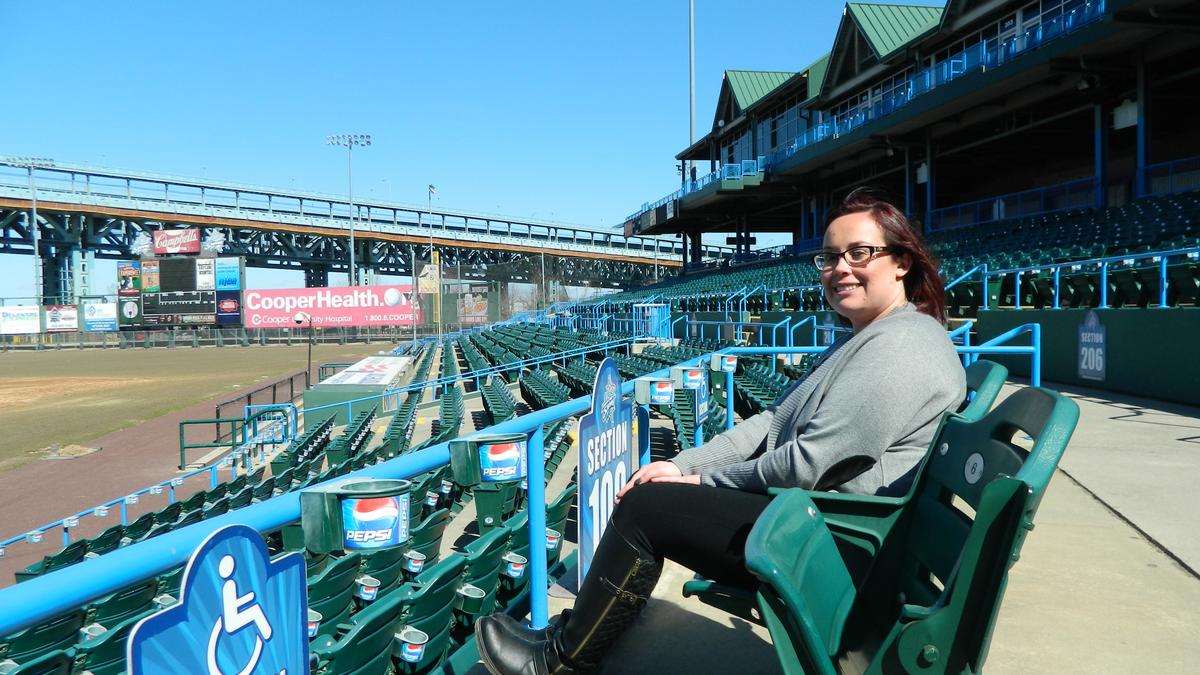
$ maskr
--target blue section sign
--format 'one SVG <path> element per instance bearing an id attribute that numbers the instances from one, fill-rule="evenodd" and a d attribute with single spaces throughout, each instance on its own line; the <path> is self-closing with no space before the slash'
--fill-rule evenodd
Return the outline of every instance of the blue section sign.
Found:
<path id="1" fill-rule="evenodd" d="M 257 531 L 242 525 L 232 525 L 213 532 L 194 552 L 185 569 L 180 602 L 137 623 L 127 642 L 128 670 L 133 675 L 184 673 L 203 675 L 297 675 L 308 672 L 308 653 L 305 563 L 302 554 L 293 553 L 271 562 L 265 543 Z"/>
<path id="2" fill-rule="evenodd" d="M 578 473 L 579 477 L 578 504 L 579 579 L 581 583 L 608 522 L 615 503 L 615 496 L 632 474 L 634 463 L 632 404 L 624 399 L 621 393 L 622 382 L 615 360 L 607 357 L 598 367 L 593 389 L 591 412 L 580 419 L 578 439 L 579 451 Z"/>
<path id="3" fill-rule="evenodd" d="M 1088 311 L 1084 321 L 1078 328 L 1078 374 L 1081 379 L 1100 381 L 1105 381 L 1106 335 L 1106 328 L 1100 323 L 1098 313 L 1094 311 Z"/>

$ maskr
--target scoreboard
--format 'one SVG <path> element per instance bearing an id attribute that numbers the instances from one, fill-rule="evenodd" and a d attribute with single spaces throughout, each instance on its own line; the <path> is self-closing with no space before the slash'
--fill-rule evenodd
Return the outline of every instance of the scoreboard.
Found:
<path id="1" fill-rule="evenodd" d="M 151 260 L 118 263 L 120 321 L 123 326 L 222 325 L 241 325 L 241 290 L 244 284 L 244 260 L 240 258 L 205 258 L 190 256 L 186 257 L 163 257 Z"/>

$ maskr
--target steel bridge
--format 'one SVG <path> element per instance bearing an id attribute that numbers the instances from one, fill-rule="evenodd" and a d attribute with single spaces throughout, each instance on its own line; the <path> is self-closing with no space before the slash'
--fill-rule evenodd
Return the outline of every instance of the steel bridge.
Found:
<path id="1" fill-rule="evenodd" d="M 447 270 L 461 270 L 462 279 L 533 282 L 546 276 L 619 288 L 646 283 L 679 271 L 683 245 L 672 239 L 626 235 L 617 230 L 371 200 L 353 201 L 333 195 L 52 162 L 0 157 L 0 253 L 33 254 L 36 246 L 42 261 L 41 285 L 43 298 L 71 297 L 74 272 L 90 258 L 127 259 L 138 257 L 130 250 L 139 236 L 157 230 L 193 226 L 225 236 L 224 254 L 243 256 L 251 267 L 304 270 L 307 286 L 327 286 L 330 273 L 347 273 L 352 219 L 357 268 L 382 274 L 411 276 L 414 265 L 431 259 L 431 248 L 440 251 L 441 263 Z M 733 254 L 730 247 L 708 246 L 705 252 L 710 259 L 723 259 Z M 37 230 L 29 226 L 36 216 Z"/>

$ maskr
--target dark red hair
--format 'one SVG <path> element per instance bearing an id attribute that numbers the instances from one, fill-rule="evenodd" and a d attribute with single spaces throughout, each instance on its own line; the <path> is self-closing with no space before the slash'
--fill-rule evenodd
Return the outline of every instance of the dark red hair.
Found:
<path id="1" fill-rule="evenodd" d="M 826 229 L 833 220 L 845 215 L 867 212 L 883 233 L 885 242 L 894 255 L 905 255 L 909 262 L 909 268 L 903 279 L 907 299 L 920 310 L 945 324 L 945 290 L 943 282 L 939 276 L 936 259 L 925 246 L 919 231 L 903 212 L 887 199 L 881 191 L 868 187 L 859 187 L 847 194 L 840 203 L 827 214 L 825 221 Z"/>

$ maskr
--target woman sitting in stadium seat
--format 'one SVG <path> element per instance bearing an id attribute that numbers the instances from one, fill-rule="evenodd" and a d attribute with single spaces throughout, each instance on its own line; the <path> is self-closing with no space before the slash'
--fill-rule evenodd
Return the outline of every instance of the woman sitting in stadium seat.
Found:
<path id="1" fill-rule="evenodd" d="M 483 618 L 476 625 L 477 647 L 484 663 L 492 673 L 561 673 L 594 671 L 606 651 L 636 617 L 656 583 L 665 557 L 722 583 L 752 588 L 757 584 L 744 565 L 744 543 L 753 524 L 768 503 L 767 488 L 788 487 L 884 495 L 904 494 L 945 412 L 953 409 L 965 398 L 965 374 L 943 327 L 945 289 L 917 231 L 898 208 L 867 190 L 856 190 L 828 215 L 822 251 L 815 257 L 827 301 L 854 328 L 823 352 L 808 374 L 783 394 L 777 404 L 697 448 L 640 468 L 618 495 L 618 505 L 596 551 L 574 606 L 545 631 L 532 631 L 503 613 Z"/>

